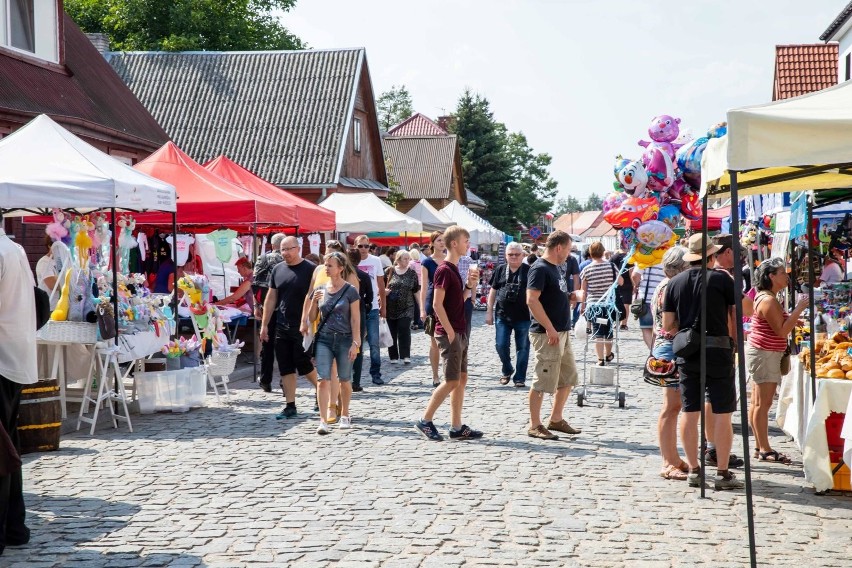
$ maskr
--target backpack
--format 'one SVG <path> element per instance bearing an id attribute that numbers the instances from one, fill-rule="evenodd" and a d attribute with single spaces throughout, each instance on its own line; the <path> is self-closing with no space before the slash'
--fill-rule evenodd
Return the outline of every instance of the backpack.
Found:
<path id="1" fill-rule="evenodd" d="M 36 326 L 37 330 L 40 329 L 49 321 L 51 313 L 49 294 L 37 286 L 34 286 L 34 297 L 36 312 Z"/>

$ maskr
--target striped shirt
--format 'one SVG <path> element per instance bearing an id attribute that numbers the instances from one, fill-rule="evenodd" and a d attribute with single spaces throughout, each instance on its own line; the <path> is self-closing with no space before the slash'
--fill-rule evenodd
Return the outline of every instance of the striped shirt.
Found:
<path id="1" fill-rule="evenodd" d="M 617 269 L 609 262 L 604 261 L 600 262 L 594 261 L 583 269 L 580 275 L 581 280 L 587 283 L 587 297 L 584 299 L 587 304 L 599 300 L 607 291 L 616 279 Z"/>
<path id="2" fill-rule="evenodd" d="M 757 308 L 761 302 L 771 298 L 771 295 L 766 293 L 760 293 L 755 300 L 755 310 L 751 318 L 751 325 L 748 337 L 748 343 L 754 348 L 767 351 L 780 352 L 784 352 L 787 347 L 787 341 L 785 337 L 778 336 L 772 329 L 767 320 L 758 313 Z M 782 316 L 785 321 L 790 316 L 785 311 Z"/>
<path id="3" fill-rule="evenodd" d="M 641 274 L 641 280 L 638 287 L 633 292 L 647 304 L 650 304 L 656 289 L 665 277 L 663 269 L 658 266 L 652 266 L 644 270 L 637 267 L 633 269 L 634 274 Z M 647 287 L 647 295 L 646 292 L 646 285 Z"/>

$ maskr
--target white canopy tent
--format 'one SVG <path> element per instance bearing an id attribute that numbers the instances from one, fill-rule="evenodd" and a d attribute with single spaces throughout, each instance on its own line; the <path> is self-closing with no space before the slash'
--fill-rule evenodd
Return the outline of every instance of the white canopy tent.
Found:
<path id="1" fill-rule="evenodd" d="M 504 234 L 489 223 L 471 211 L 470 209 L 454 200 L 440 211 L 447 216 L 454 222 L 468 230 L 471 236 L 471 245 L 477 246 L 493 244 L 498 244 L 502 242 Z"/>
<path id="2" fill-rule="evenodd" d="M 337 232 L 356 233 L 381 232 L 420 233 L 423 229 L 423 224 L 418 220 L 410 217 L 398 211 L 380 199 L 372 193 L 366 192 L 357 193 L 335 193 L 321 202 L 321 206 L 336 213 Z"/>
<path id="3" fill-rule="evenodd" d="M 434 208 L 426 199 L 422 199 L 406 213 L 410 217 L 422 221 L 424 231 L 442 231 L 455 223 L 446 214 Z"/>
<path id="4" fill-rule="evenodd" d="M 733 109 L 727 112 L 728 134 L 721 138 L 710 140 L 702 158 L 702 191 L 715 195 L 728 194 L 730 184 L 730 171 L 737 171 L 738 196 L 761 193 L 784 192 L 852 187 L 852 83 L 846 82 L 831 88 L 794 98 L 771 103 Z"/>
<path id="5" fill-rule="evenodd" d="M 176 195 L 174 186 L 144 174 L 104 153 L 80 139 L 45 115 L 40 115 L 22 128 L 0 141 L 0 204 L 6 216 L 27 215 L 53 207 L 72 209 L 79 211 L 98 209 L 149 210 L 172 212 L 176 211 Z"/>

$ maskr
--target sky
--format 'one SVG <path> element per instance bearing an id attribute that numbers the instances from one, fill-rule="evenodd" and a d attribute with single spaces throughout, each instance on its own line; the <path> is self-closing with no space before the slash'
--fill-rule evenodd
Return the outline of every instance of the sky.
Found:
<path id="1" fill-rule="evenodd" d="M 405 85 L 413 97 L 414 110 L 432 118 L 452 112 L 465 87 L 489 99 L 495 119 L 526 135 L 534 150 L 552 155 L 551 175 L 558 183 L 558 199 L 571 195 L 583 201 L 591 192 L 603 196 L 612 190 L 614 156 L 638 158 L 651 118 L 664 113 L 675 117 L 698 138 L 709 126 L 723 120 L 727 109 L 772 101 L 775 45 L 815 42 L 847 4 L 842 0 L 683 0 L 678 2 L 657 0 L 401 0 L 298 0 L 295 8 L 283 16 L 283 24 L 314 48 L 365 47 L 376 98 L 393 85 Z"/>

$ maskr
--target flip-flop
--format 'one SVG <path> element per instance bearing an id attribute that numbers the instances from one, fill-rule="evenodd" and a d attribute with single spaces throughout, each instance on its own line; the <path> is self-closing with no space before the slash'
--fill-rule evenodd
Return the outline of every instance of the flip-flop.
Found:
<path id="1" fill-rule="evenodd" d="M 768 452 L 760 452 L 759 456 L 759 460 L 765 462 L 778 463 L 788 465 L 792 463 L 792 460 L 787 456 L 778 452 L 773 450 Z"/>
<path id="2" fill-rule="evenodd" d="M 688 474 L 683 471 L 677 466 L 670 465 L 664 468 L 660 472 L 660 477 L 669 480 L 686 481 Z"/>

